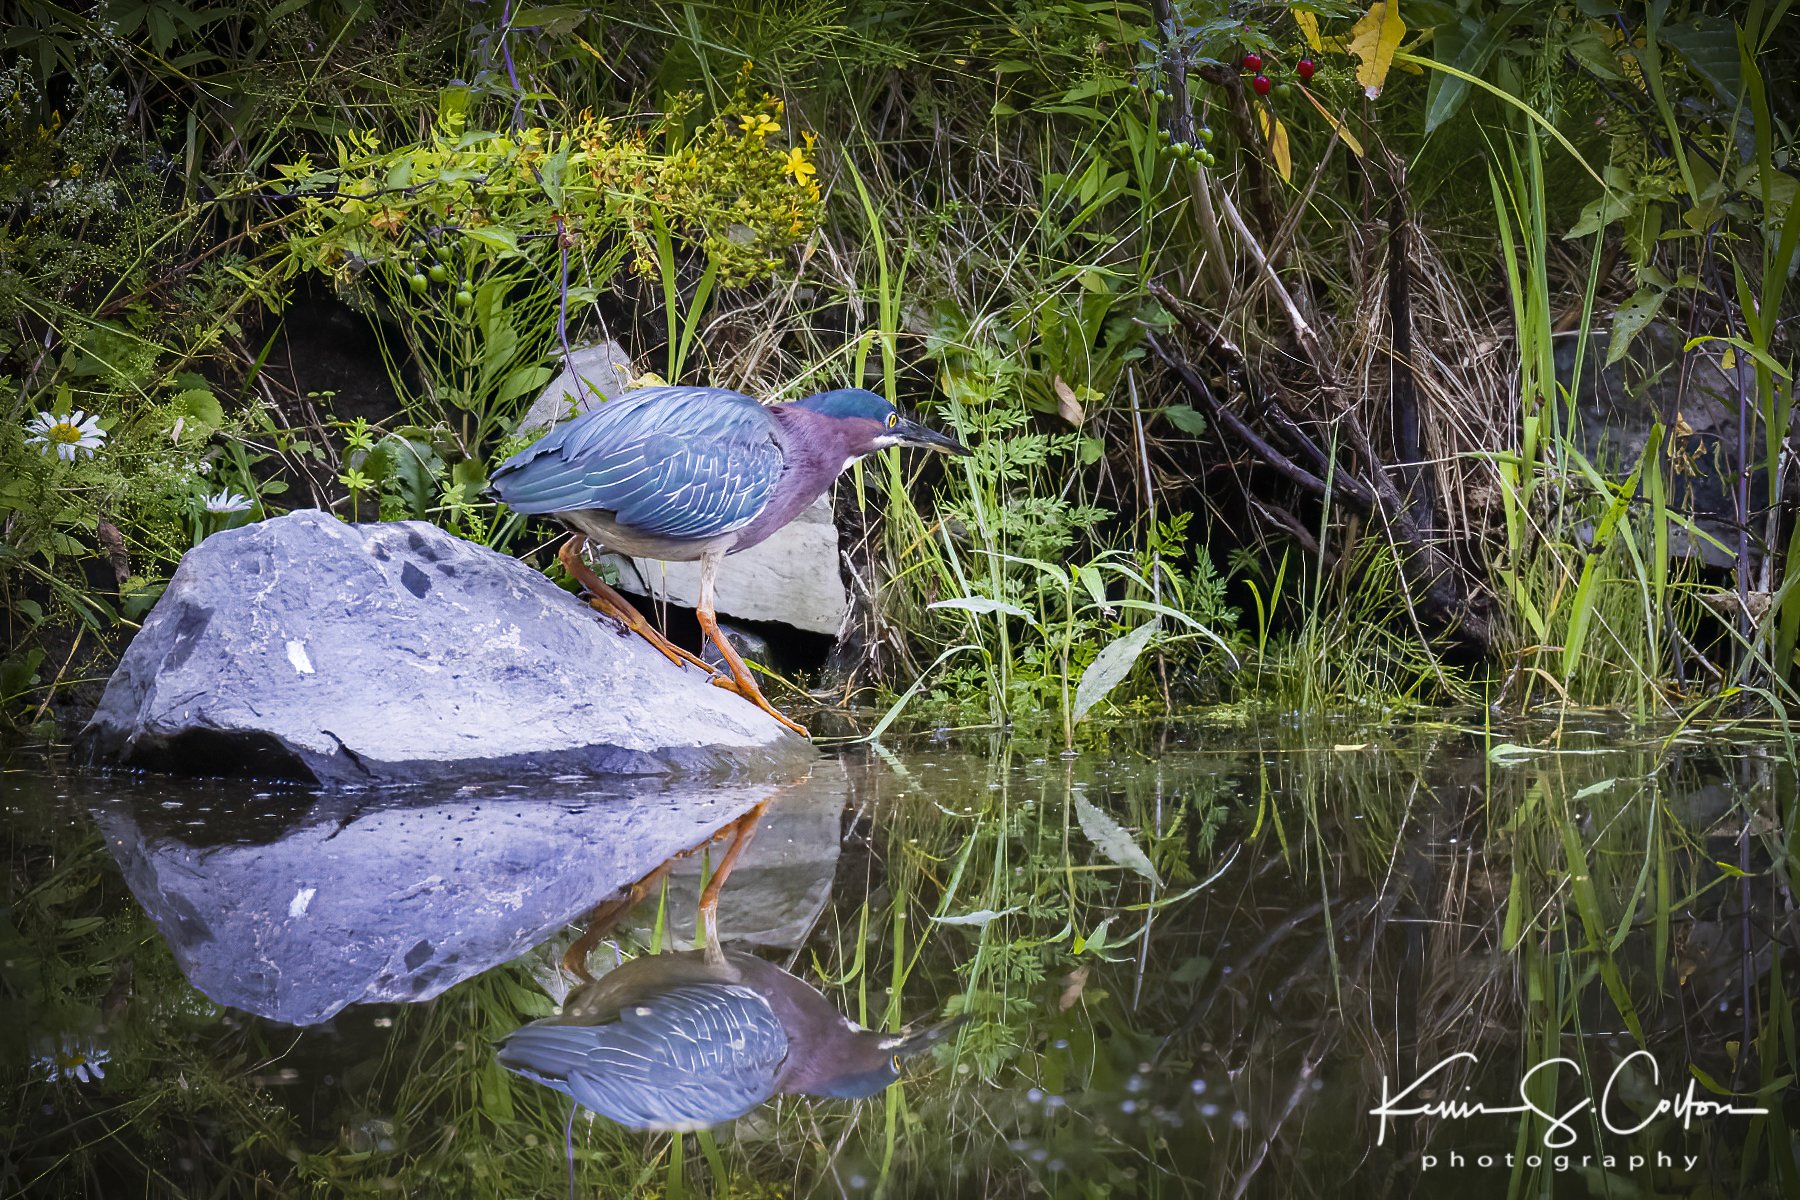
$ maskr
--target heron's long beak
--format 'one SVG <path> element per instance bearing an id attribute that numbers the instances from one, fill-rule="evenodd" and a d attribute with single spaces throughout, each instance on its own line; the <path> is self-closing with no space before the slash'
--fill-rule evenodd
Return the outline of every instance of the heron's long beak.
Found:
<path id="1" fill-rule="evenodd" d="M 904 417 L 890 432 L 903 444 L 916 446 L 956 456 L 970 456 L 974 453 L 955 439 Z"/>
<path id="2" fill-rule="evenodd" d="M 881 1043 L 882 1049 L 904 1058 L 914 1057 L 947 1040 L 969 1019 L 966 1013 L 940 1023 L 918 1030 L 896 1036 Z"/>

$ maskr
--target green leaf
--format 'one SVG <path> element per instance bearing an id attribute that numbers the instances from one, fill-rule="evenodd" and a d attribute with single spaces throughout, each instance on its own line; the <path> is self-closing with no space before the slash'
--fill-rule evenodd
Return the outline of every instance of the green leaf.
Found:
<path id="1" fill-rule="evenodd" d="M 453 485 L 462 485 L 466 497 L 477 498 L 488 483 L 488 478 L 485 465 L 477 459 L 464 459 L 454 464 L 451 469 L 451 480 Z"/>
<path id="2" fill-rule="evenodd" d="M 1033 620 L 1031 613 L 1016 605 L 987 597 L 976 596 L 944 600 L 932 603 L 928 607 L 932 609 L 945 609 L 958 610 L 976 614 L 999 613 Z"/>
<path id="3" fill-rule="evenodd" d="M 1090 564 L 1077 568 L 1076 574 L 1086 589 L 1094 605 L 1098 608 L 1108 607 L 1104 578 L 1096 567 Z"/>
<path id="4" fill-rule="evenodd" d="M 1071 946 L 1071 952 L 1075 954 L 1090 953 L 1103 956 L 1103 951 L 1107 948 L 1112 918 L 1108 917 L 1102 920 L 1090 935 L 1076 937 Z"/>
<path id="5" fill-rule="evenodd" d="M 510 26 L 515 29 L 538 28 L 550 34 L 567 34 L 580 26 L 587 12 L 579 5 L 543 5 L 522 8 L 513 13 Z"/>
<path id="6" fill-rule="evenodd" d="M 930 919 L 940 925 L 983 927 L 998 918 L 1024 911 L 1020 908 L 1015 906 L 1003 910 L 983 909 L 955 916 L 935 916 Z"/>
<path id="7" fill-rule="evenodd" d="M 1433 45 L 1440 59 L 1471 75 L 1479 75 L 1516 17 L 1510 9 L 1503 9 L 1490 16 L 1485 24 L 1480 24 L 1465 16 L 1457 26 L 1439 27 Z M 1456 114 L 1466 101 L 1470 87 L 1466 80 L 1444 73 L 1435 73 L 1432 78 L 1428 96 L 1424 130 L 1428 134 Z"/>
<path id="8" fill-rule="evenodd" d="M 1565 238 L 1574 239 L 1593 235 L 1606 226 L 1624 217 L 1630 210 L 1631 197 L 1625 194 L 1607 191 L 1583 209 L 1574 225 L 1565 233 Z"/>
<path id="9" fill-rule="evenodd" d="M 1102 699 L 1127 677 L 1138 658 L 1159 631 L 1159 623 L 1150 621 L 1102 648 L 1085 671 L 1077 687 L 1072 707 L 1072 719 L 1079 722 Z"/>
<path id="10" fill-rule="evenodd" d="M 1607 46 L 1598 27 L 1591 24 L 1576 27 L 1568 32 L 1564 47 L 1583 66 L 1603 80 L 1618 82 L 1625 78 L 1619 67 L 1618 60 L 1613 50 Z"/>
<path id="11" fill-rule="evenodd" d="M 1114 93 L 1127 86 L 1124 80 L 1116 76 L 1099 75 L 1077 83 L 1066 91 L 1059 102 L 1064 105 L 1072 105 L 1085 100 Z"/>
<path id="12" fill-rule="evenodd" d="M 1169 406 L 1162 410 L 1162 415 L 1179 430 L 1198 437 L 1206 432 L 1208 425 L 1206 416 L 1188 405 L 1178 404 Z"/>
<path id="13" fill-rule="evenodd" d="M 530 366 L 514 370 L 500 385 L 495 394 L 495 402 L 503 404 L 524 394 L 535 391 L 548 382 L 553 373 L 549 368 Z"/>
<path id="14" fill-rule="evenodd" d="M 1606 364 L 1610 366 L 1621 360 L 1628 350 L 1632 341 L 1659 312 L 1667 293 L 1664 289 L 1642 288 L 1616 310 L 1609 338 Z"/>
<path id="15" fill-rule="evenodd" d="M 0 659 L 0 700 L 10 700 L 26 692 L 38 679 L 37 671 L 45 656 L 45 652 L 39 647 Z M 14 600 L 15 607 L 20 602 Z"/>
<path id="16" fill-rule="evenodd" d="M 397 432 L 386 436 L 357 468 L 368 476 L 370 484 L 387 488 L 404 500 L 413 519 L 424 519 L 439 490 L 436 481 L 444 466 L 442 459 L 426 441 L 402 436 Z"/>
<path id="17" fill-rule="evenodd" d="M 1487 754 L 1488 761 L 1497 765 L 1514 765 L 1528 760 L 1539 752 L 1533 748 L 1511 743 L 1500 743 L 1490 748 Z"/>
<path id="18" fill-rule="evenodd" d="M 1131 869 L 1158 885 L 1162 882 L 1152 863 L 1129 831 L 1086 799 L 1077 789 L 1072 795 L 1078 822 L 1084 833 L 1105 858 L 1116 864 Z"/>
<path id="19" fill-rule="evenodd" d="M 172 408 L 178 416 L 183 417 L 202 433 L 208 433 L 221 427 L 225 422 L 225 415 L 221 404 L 211 390 L 206 388 L 189 388 L 176 394 L 171 403 Z"/>
<path id="20" fill-rule="evenodd" d="M 504 257 L 516 256 L 520 252 L 517 236 L 513 231 L 499 226 L 480 226 L 478 227 L 466 227 L 461 231 L 465 237 L 499 253 Z"/>
<path id="21" fill-rule="evenodd" d="M 1652 263 L 1662 231 L 1665 206 L 1646 196 L 1637 196 L 1625 218 L 1623 231 L 1625 246 L 1629 259 L 1635 266 L 1647 266 Z M 1640 275 L 1640 282 L 1649 283 L 1655 282 Z"/>
<path id="22" fill-rule="evenodd" d="M 1711 87 L 1719 99 L 1729 106 L 1738 100 L 1742 87 L 1736 29 L 1732 22 L 1720 16 L 1697 16 L 1687 21 L 1663 25 L 1660 30 L 1662 40 L 1677 51 L 1690 69 Z"/>
<path id="23" fill-rule="evenodd" d="M 438 116 L 439 123 L 448 127 L 465 118 L 469 108 L 471 92 L 467 86 L 458 84 L 444 87 L 439 91 Z"/>

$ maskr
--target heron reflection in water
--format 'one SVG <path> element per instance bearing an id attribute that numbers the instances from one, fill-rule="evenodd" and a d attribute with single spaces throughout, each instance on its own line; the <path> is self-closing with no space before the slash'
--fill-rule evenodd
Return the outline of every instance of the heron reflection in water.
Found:
<path id="1" fill-rule="evenodd" d="M 558 1015 L 529 1024 L 503 1039 L 498 1058 L 506 1068 L 569 1095 L 577 1104 L 633 1129 L 675 1132 L 698 1131 L 743 1115 L 778 1094 L 850 1098 L 871 1097 L 899 1079 L 906 1061 L 944 1040 L 961 1023 L 960 1018 L 906 1034 L 867 1030 L 837 1011 L 815 987 L 759 957 L 719 946 L 716 907 L 721 889 L 767 808 L 766 800 L 723 831 L 732 841 L 699 900 L 703 950 L 641 956 L 595 979 L 585 962 L 591 947 L 666 874 L 673 860 L 634 885 L 626 896 L 595 909 L 586 932 L 565 953 L 562 965 L 580 980 Z"/>

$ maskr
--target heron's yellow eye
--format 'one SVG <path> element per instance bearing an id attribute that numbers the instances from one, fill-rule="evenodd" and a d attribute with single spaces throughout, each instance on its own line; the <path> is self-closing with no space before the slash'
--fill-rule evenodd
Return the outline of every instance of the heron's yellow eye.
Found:
<path id="1" fill-rule="evenodd" d="M 902 1061 L 900 1057 L 896 1055 L 891 1060 L 891 1067 L 895 1074 L 900 1074 L 902 1069 Z"/>
<path id="2" fill-rule="evenodd" d="M 887 427 L 891 429 L 896 428 L 899 422 L 899 417 L 897 412 L 891 412 L 888 416 L 886 422 Z M 896 1058 L 896 1064 L 899 1062 Z"/>

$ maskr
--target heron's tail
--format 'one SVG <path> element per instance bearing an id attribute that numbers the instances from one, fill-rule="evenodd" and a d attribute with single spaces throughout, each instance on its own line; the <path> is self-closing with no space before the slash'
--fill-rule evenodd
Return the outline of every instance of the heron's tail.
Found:
<path id="1" fill-rule="evenodd" d="M 543 1025 L 532 1024 L 521 1028 L 508 1035 L 498 1046 L 497 1059 L 503 1067 L 567 1094 L 569 1073 L 594 1046 L 593 1030 L 575 1026 Z"/>

